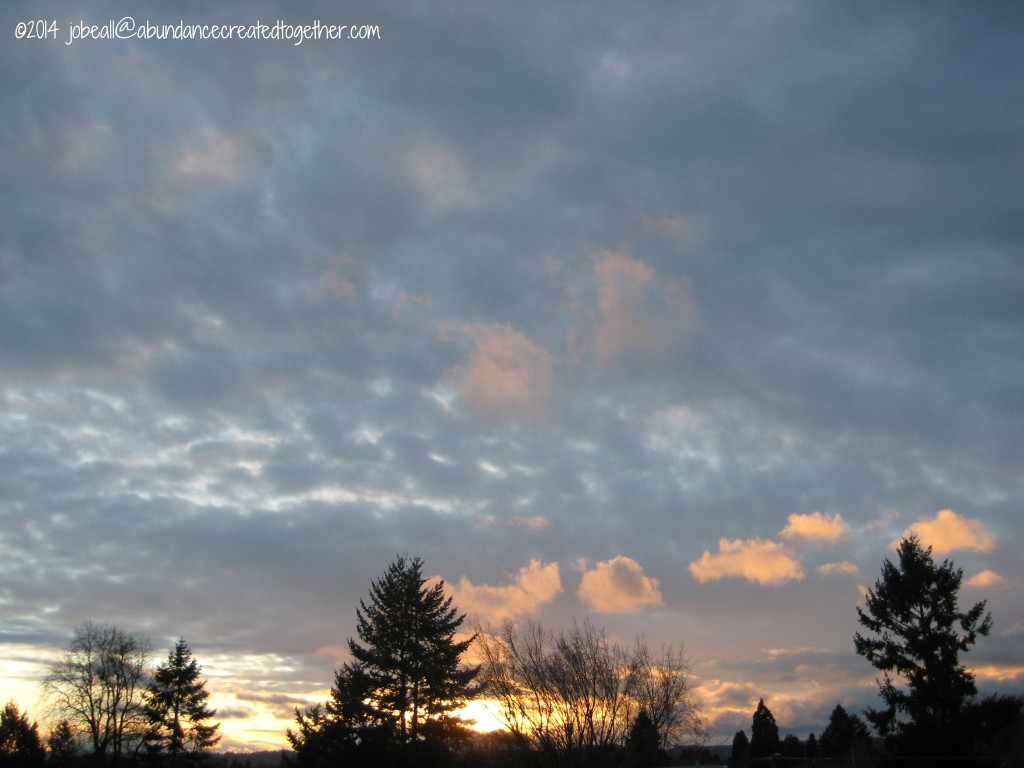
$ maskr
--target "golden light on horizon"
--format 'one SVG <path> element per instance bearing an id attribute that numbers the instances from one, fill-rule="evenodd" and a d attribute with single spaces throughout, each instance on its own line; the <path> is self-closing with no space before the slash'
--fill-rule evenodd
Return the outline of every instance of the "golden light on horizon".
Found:
<path id="1" fill-rule="evenodd" d="M 506 730 L 506 726 L 501 717 L 499 701 L 492 699 L 478 699 L 469 703 L 455 713 L 464 719 L 473 721 L 471 728 L 476 731 L 483 733 L 499 730 Z"/>

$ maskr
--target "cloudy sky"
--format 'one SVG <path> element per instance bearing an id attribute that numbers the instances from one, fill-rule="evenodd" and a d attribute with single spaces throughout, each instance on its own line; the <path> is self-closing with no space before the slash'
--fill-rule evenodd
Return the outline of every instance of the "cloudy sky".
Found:
<path id="1" fill-rule="evenodd" d="M 836 702 L 856 710 L 876 702 L 873 669 L 853 651 L 857 604 L 902 534 L 913 532 L 964 569 L 963 603 L 987 599 L 996 627 L 966 658 L 984 690 L 1024 694 L 1024 537 L 1020 524 L 1024 482 L 1024 8 L 1014 3 L 774 3 L 166 2 L 142 12 L 138 3 L 20 1 L 0 8 L 0 693 L 41 716 L 37 685 L 46 661 L 87 618 L 149 635 L 161 658 L 183 634 L 205 668 L 229 747 L 281 745 L 293 709 L 324 697 L 369 586 L 398 552 L 419 555 L 473 618 L 535 620 L 553 628 L 588 619 L 618 640 L 685 644 L 715 742 L 729 742 L 763 696 L 786 734 L 819 732 Z M 82 40 L 66 45 L 71 23 L 102 24 L 131 13 L 137 22 L 375 25 L 380 37 L 366 40 Z M 58 39 L 16 39 L 18 21 L 53 19 Z"/>

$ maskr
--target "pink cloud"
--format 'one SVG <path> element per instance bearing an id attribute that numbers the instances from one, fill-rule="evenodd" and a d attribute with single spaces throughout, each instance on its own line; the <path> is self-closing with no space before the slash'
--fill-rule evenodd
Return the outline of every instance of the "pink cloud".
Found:
<path id="1" fill-rule="evenodd" d="M 964 518 L 951 509 L 939 510 L 935 518 L 928 520 L 919 520 L 904 531 L 903 538 L 912 535 L 917 536 L 925 546 L 931 546 L 936 554 L 943 554 L 958 549 L 969 549 L 981 552 L 991 552 L 995 547 L 995 537 L 981 522 Z"/>
<path id="2" fill-rule="evenodd" d="M 773 541 L 760 539 L 734 540 L 723 538 L 719 542 L 719 553 L 715 554 L 705 551 L 699 560 L 691 563 L 689 568 L 694 577 L 702 583 L 733 577 L 738 577 L 764 585 L 779 585 L 791 580 L 801 580 L 805 577 L 802 566 L 785 545 Z"/>
<path id="3" fill-rule="evenodd" d="M 507 326 L 460 325 L 455 327 L 473 338 L 474 347 L 466 364 L 449 372 L 449 376 L 460 396 L 475 415 L 486 420 L 519 417 L 538 421 L 546 416 L 554 382 L 554 359 L 547 349 Z M 449 328 L 444 327 L 441 334 L 446 334 Z"/>
<path id="4" fill-rule="evenodd" d="M 542 530 L 550 527 L 551 523 L 548 519 L 542 516 L 524 516 L 516 515 L 508 519 L 507 524 L 512 527 L 525 528 L 531 530 Z"/>
<path id="5" fill-rule="evenodd" d="M 842 562 L 821 564 L 817 569 L 818 573 L 826 576 L 845 575 L 859 575 L 859 570 L 858 566 L 847 561 Z"/>
<path id="6" fill-rule="evenodd" d="M 658 580 L 645 575 L 639 563 L 629 557 L 619 556 L 605 562 L 599 562 L 594 569 L 584 572 L 577 596 L 594 611 L 607 614 L 618 613 L 636 613 L 646 606 L 660 605 L 662 601 Z"/>
<path id="7" fill-rule="evenodd" d="M 594 322 L 594 340 L 596 357 L 603 364 L 623 356 L 659 354 L 681 333 L 691 328 L 697 317 L 697 307 L 687 293 L 685 284 L 677 281 L 656 280 L 653 268 L 625 253 L 604 252 L 595 258 L 593 263 L 598 290 L 599 315 Z"/>
<path id="8" fill-rule="evenodd" d="M 780 536 L 784 539 L 797 542 L 806 541 L 822 541 L 832 543 L 836 542 L 846 531 L 846 527 L 839 514 L 827 515 L 817 511 L 809 514 L 800 514 L 796 513 L 789 515 L 786 527 L 780 532 Z"/>
<path id="9" fill-rule="evenodd" d="M 1005 583 L 1004 577 L 992 570 L 983 570 L 966 581 L 964 585 L 968 587 L 980 588 L 984 588 L 1001 585 Z"/>
<path id="10" fill-rule="evenodd" d="M 461 610 L 480 616 L 484 620 L 498 621 L 520 615 L 534 613 L 542 606 L 552 601 L 563 591 L 558 563 L 546 564 L 535 558 L 511 577 L 511 583 L 501 586 L 495 586 L 486 584 L 474 585 L 464 574 L 453 589 L 456 602 Z"/>

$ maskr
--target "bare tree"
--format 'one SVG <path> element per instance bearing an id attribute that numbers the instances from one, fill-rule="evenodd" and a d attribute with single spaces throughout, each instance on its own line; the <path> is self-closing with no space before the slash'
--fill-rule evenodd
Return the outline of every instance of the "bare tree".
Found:
<path id="1" fill-rule="evenodd" d="M 52 664 L 42 684 L 54 719 L 65 719 L 76 729 L 85 733 L 95 755 L 115 763 L 123 756 L 134 756 L 140 747 L 148 726 L 143 698 L 146 688 L 151 645 L 147 638 L 129 634 L 118 628 L 87 622 L 77 628 L 62 658 Z"/>
<path id="2" fill-rule="evenodd" d="M 507 621 L 497 633 L 479 628 L 478 642 L 487 678 L 487 694 L 499 701 L 502 719 L 517 741 L 539 765 L 608 766 L 619 763 L 633 724 L 642 711 L 655 723 L 663 746 L 681 743 L 699 730 L 700 721 L 689 683 L 690 664 L 681 651 L 666 648 L 655 658 L 640 638 L 632 649 L 610 642 L 606 634 L 588 623 L 576 624 L 556 634 L 531 621 L 520 627 Z"/>

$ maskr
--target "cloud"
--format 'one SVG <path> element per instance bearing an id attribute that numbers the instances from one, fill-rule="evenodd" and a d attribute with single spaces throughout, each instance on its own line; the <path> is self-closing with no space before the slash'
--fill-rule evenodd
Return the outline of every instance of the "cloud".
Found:
<path id="1" fill-rule="evenodd" d="M 967 580 L 964 584 L 966 587 L 985 588 L 1005 584 L 1006 580 L 999 574 L 991 570 L 984 570 Z"/>
<path id="2" fill-rule="evenodd" d="M 577 595 L 585 604 L 598 613 L 636 613 L 646 606 L 660 605 L 662 601 L 658 579 L 645 576 L 642 567 L 635 560 L 624 556 L 618 556 L 608 561 L 599 562 L 595 568 L 584 573 Z"/>
<path id="3" fill-rule="evenodd" d="M 780 536 L 788 541 L 799 542 L 820 541 L 834 543 L 846 532 L 846 527 L 839 514 L 827 515 L 817 511 L 809 514 L 790 514 L 785 528 L 780 532 Z"/>
<path id="4" fill-rule="evenodd" d="M 817 569 L 818 573 L 828 576 L 841 575 L 859 575 L 859 570 L 858 566 L 847 561 L 842 562 L 821 564 Z"/>
<path id="5" fill-rule="evenodd" d="M 936 554 L 943 554 L 959 549 L 969 549 L 981 552 L 991 552 L 995 547 L 995 537 L 981 522 L 964 518 L 951 509 L 939 510 L 934 520 L 920 520 L 914 523 L 904 532 L 903 537 L 914 535 L 918 537 L 925 546 L 931 546 Z"/>
<path id="6" fill-rule="evenodd" d="M 458 585 L 453 588 L 456 600 L 461 610 L 477 614 L 483 619 L 495 621 L 520 615 L 534 613 L 542 606 L 554 600 L 557 595 L 563 592 L 558 563 L 545 563 L 535 558 L 516 573 L 509 585 L 495 586 L 485 584 L 475 585 L 464 575 L 460 578 Z"/>
<path id="7" fill-rule="evenodd" d="M 458 325 L 458 329 L 473 337 L 474 346 L 467 364 L 448 372 L 457 390 L 472 412 L 482 419 L 491 420 L 507 417 L 520 417 L 536 421 L 546 415 L 553 386 L 554 358 L 547 349 L 507 326 Z M 449 331 L 446 326 L 442 331 L 442 337 Z"/>
<path id="8" fill-rule="evenodd" d="M 600 363 L 605 363 L 623 356 L 659 354 L 681 333 L 692 328 L 697 316 L 697 307 L 689 295 L 685 284 L 679 281 L 656 280 L 653 268 L 625 253 L 603 252 L 592 260 L 598 291 L 599 318 L 594 323 L 595 352 Z"/>
<path id="9" fill-rule="evenodd" d="M 691 563 L 689 568 L 694 577 L 701 583 L 732 577 L 740 577 L 764 585 L 779 585 L 791 580 L 801 580 L 805 577 L 802 566 L 785 545 L 773 541 L 760 539 L 734 540 L 723 538 L 719 542 L 719 553 L 715 554 L 705 551 L 699 560 Z"/>
<path id="10" fill-rule="evenodd" d="M 215 180 L 231 182 L 237 181 L 241 175 L 245 166 L 243 153 L 238 143 L 217 129 L 207 127 L 181 155 L 174 164 L 173 173 L 181 177 L 200 180 Z"/>
<path id="11" fill-rule="evenodd" d="M 456 153 L 440 145 L 421 142 L 407 153 L 407 162 L 416 186 L 422 196 L 434 211 L 439 213 L 477 207 L 487 196 L 480 190 L 475 188 L 470 176 Z"/>
<path id="12" fill-rule="evenodd" d="M 516 515 L 508 519 L 507 524 L 511 527 L 525 528 L 531 530 L 543 530 L 551 527 L 551 522 L 546 518 L 539 515 L 527 516 Z"/>

